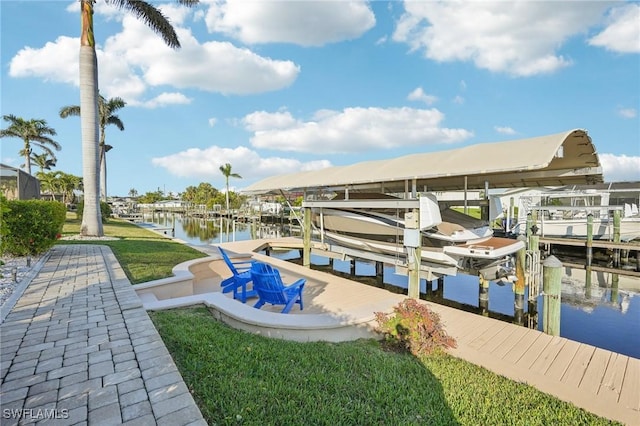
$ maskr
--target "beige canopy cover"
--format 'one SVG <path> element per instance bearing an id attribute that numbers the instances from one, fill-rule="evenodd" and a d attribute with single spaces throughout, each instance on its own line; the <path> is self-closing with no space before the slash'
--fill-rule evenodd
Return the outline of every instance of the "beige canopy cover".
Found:
<path id="1" fill-rule="evenodd" d="M 251 185 L 241 192 L 257 194 L 275 191 L 300 191 L 310 189 L 327 189 L 374 190 L 380 192 L 400 192 L 414 188 L 418 191 L 442 191 L 485 188 L 485 181 L 492 188 L 555 186 L 574 184 L 595 184 L 603 181 L 601 164 L 591 139 L 584 130 L 572 130 L 567 132 L 533 138 L 493 143 L 483 143 L 446 151 L 414 154 L 387 160 L 368 161 L 346 166 L 338 166 L 318 170 L 279 175 L 264 179 Z"/>

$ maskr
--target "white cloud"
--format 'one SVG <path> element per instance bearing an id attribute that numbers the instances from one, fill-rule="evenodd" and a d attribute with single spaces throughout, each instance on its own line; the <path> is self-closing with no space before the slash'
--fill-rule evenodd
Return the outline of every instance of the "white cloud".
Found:
<path id="1" fill-rule="evenodd" d="M 399 147 L 441 143 L 454 143 L 461 142 L 471 137 L 473 133 L 464 129 L 453 129 L 441 127 L 444 115 L 436 109 L 391 108 L 387 109 L 370 107 L 371 108 L 347 108 L 342 111 L 321 110 L 316 113 L 312 120 L 306 121 L 294 118 L 289 112 L 270 113 L 262 111 L 247 115 L 243 120 L 246 129 L 254 132 L 250 143 L 257 148 L 303 152 L 317 152 L 320 146 L 323 153 L 335 153 L 358 152 L 375 149 L 389 149 Z"/>
<path id="2" fill-rule="evenodd" d="M 336 2 L 332 1 L 263 1 L 248 2 L 244 0 L 213 1 L 205 16 L 205 21 L 210 32 L 219 32 L 248 44 L 273 43 L 289 43 L 305 46 L 320 46 L 330 43 L 357 38 L 375 25 L 375 17 L 367 2 L 361 0 Z"/>
<path id="3" fill-rule="evenodd" d="M 80 43 L 79 38 L 75 38 L 64 36 L 60 36 L 53 42 L 47 42 L 43 47 L 38 49 L 27 46 L 19 51 L 11 60 L 9 64 L 9 75 L 12 77 L 40 77 L 47 81 L 61 82 L 78 85 L 79 74 L 78 70 L 79 52 Z"/>
<path id="4" fill-rule="evenodd" d="M 246 129 L 253 132 L 270 131 L 268 130 L 280 129 L 284 130 L 303 124 L 297 120 L 287 111 L 282 111 L 274 113 L 270 113 L 265 111 L 257 111 L 244 117 L 242 121 Z"/>
<path id="5" fill-rule="evenodd" d="M 602 165 L 605 182 L 630 181 L 640 181 L 640 156 L 615 155 L 611 154 L 598 154 Z"/>
<path id="6" fill-rule="evenodd" d="M 611 5 L 606 2 L 541 2 L 524 0 L 505 2 L 404 2 L 405 12 L 398 21 L 393 36 L 394 41 L 407 43 L 413 51 L 422 51 L 427 58 L 440 62 L 461 61 L 473 62 L 478 68 L 519 76 L 527 76 L 549 73 L 570 65 L 572 61 L 557 52 L 564 42 L 598 22 L 604 11 Z"/>
<path id="7" fill-rule="evenodd" d="M 608 26 L 601 32 L 587 41 L 590 45 L 602 47 L 608 50 L 621 53 L 640 53 L 640 4 L 627 4 L 623 6 L 611 9 L 608 15 L 607 22 Z"/>
<path id="8" fill-rule="evenodd" d="M 183 47 L 178 50 L 173 50 L 164 45 L 163 41 L 149 30 L 144 24 L 129 15 L 123 19 L 124 31 L 108 39 L 105 45 L 105 49 L 113 52 L 140 71 L 146 83 L 152 86 L 169 85 L 179 88 L 194 88 L 206 91 L 228 94 L 251 94 L 281 89 L 290 85 L 297 78 L 300 68 L 292 62 L 276 60 L 260 56 L 247 49 L 234 47 L 231 43 L 212 41 L 199 43 L 188 30 L 179 27 L 178 32 Z"/>
<path id="9" fill-rule="evenodd" d="M 460 104 L 458 105 L 464 104 L 465 100 L 464 97 L 458 95 L 454 97 L 452 101 L 455 104 Z"/>
<path id="10" fill-rule="evenodd" d="M 624 118 L 631 119 L 636 117 L 637 115 L 637 110 L 634 108 L 618 108 L 617 110 L 617 114 L 622 117 Z"/>
<path id="11" fill-rule="evenodd" d="M 438 98 L 435 96 L 425 93 L 422 87 L 418 87 L 411 92 L 407 97 L 408 100 L 415 101 L 421 101 L 428 105 L 431 105 L 436 102 Z"/>
<path id="12" fill-rule="evenodd" d="M 208 119 L 208 123 L 210 127 L 214 127 L 215 126 L 217 122 L 217 118 L 213 117 Z"/>
<path id="13" fill-rule="evenodd" d="M 501 134 L 508 135 L 513 135 L 517 133 L 515 130 L 510 127 L 500 126 L 494 126 L 494 130 L 497 132 Z"/>
<path id="14" fill-rule="evenodd" d="M 182 104 L 187 99 L 184 95 L 147 100 L 149 89 L 156 86 L 171 87 L 182 89 L 190 88 L 227 94 L 251 94 L 282 89 L 292 84 L 300 72 L 300 67 L 290 61 L 276 60 L 258 55 L 247 49 L 238 48 L 229 43 L 213 41 L 201 42 L 195 39 L 190 30 L 181 26 L 191 12 L 183 7 L 163 7 L 163 13 L 170 17 L 182 44 L 182 49 L 174 50 L 166 46 L 162 39 L 144 24 L 129 14 L 116 14 L 112 8 L 96 8 L 96 19 L 105 19 L 100 13 L 107 13 L 107 18 L 121 22 L 122 28 L 120 32 L 107 38 L 102 46 L 97 45 L 100 92 L 107 97 L 121 96 L 129 105 L 154 106 L 166 105 L 172 100 Z M 78 85 L 78 62 L 79 38 L 61 36 L 54 42 L 50 42 L 39 48 L 25 47 L 12 58 L 9 67 L 9 75 L 13 77 L 38 77 L 50 81 Z"/>
<path id="15" fill-rule="evenodd" d="M 152 165 L 166 169 L 171 174 L 179 177 L 198 178 L 215 178 L 221 176 L 219 167 L 226 163 L 232 164 L 234 172 L 238 173 L 245 179 L 257 179 L 280 174 L 285 170 L 291 172 L 321 169 L 332 166 L 328 160 L 319 160 L 305 163 L 293 158 L 271 157 L 265 157 L 246 147 L 226 148 L 212 146 L 206 149 L 192 148 L 162 157 L 152 158 Z"/>
<path id="16" fill-rule="evenodd" d="M 132 102 L 131 105 L 138 105 L 147 108 L 155 108 L 169 105 L 184 104 L 182 105 L 190 104 L 192 100 L 184 95 L 183 94 L 174 92 L 175 93 L 163 93 L 148 101 L 141 103 Z"/>

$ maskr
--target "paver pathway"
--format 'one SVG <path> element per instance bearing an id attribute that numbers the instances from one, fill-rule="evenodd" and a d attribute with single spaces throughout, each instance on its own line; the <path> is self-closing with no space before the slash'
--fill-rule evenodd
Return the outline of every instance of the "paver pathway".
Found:
<path id="1" fill-rule="evenodd" d="M 2 407 L 1 425 L 36 423 L 71 425 L 80 424 L 103 425 L 207 425 L 164 344 L 110 248 L 96 245 L 61 245 L 52 248 L 46 261 L 0 326 L 1 363 L 0 368 L 0 399 Z"/>

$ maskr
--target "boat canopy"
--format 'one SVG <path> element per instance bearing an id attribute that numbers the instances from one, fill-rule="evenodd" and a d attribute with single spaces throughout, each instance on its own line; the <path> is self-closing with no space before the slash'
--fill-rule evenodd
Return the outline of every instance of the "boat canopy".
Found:
<path id="1" fill-rule="evenodd" d="M 426 192 L 492 188 L 558 186 L 576 184 L 594 184 L 603 182 L 602 169 L 595 147 L 586 131 L 577 129 L 557 134 L 502 142 L 478 144 L 451 150 L 413 154 L 391 159 L 360 162 L 355 164 L 273 176 L 254 183 L 241 192 L 249 194 L 262 194 L 279 191 L 303 191 L 311 189 L 369 191 L 373 190 L 384 193 L 414 191 Z"/>

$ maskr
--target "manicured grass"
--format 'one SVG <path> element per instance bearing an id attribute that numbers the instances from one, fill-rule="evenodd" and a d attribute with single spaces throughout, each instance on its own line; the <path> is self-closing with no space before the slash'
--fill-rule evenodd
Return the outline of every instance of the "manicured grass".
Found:
<path id="1" fill-rule="evenodd" d="M 445 355 L 432 356 L 419 360 L 408 354 L 385 352 L 374 339 L 337 344 L 325 343 L 298 343 L 265 338 L 233 329 L 215 320 L 206 308 L 198 307 L 149 313 L 208 423 L 224 425 L 286 425 L 458 425 L 595 425 L 612 423 L 529 387 L 509 380 L 461 360 Z M 170 276 L 172 267 L 183 261 L 204 256 L 201 252 L 124 221 L 112 220 L 104 226 L 105 235 L 120 237 L 119 241 L 60 241 L 60 244 L 91 243 L 109 245 L 132 282 L 137 283 Z M 79 234 L 80 222 L 72 215 L 68 215 L 63 235 Z"/>
<path id="2" fill-rule="evenodd" d="M 155 233 L 124 220 L 110 219 L 108 223 L 104 224 L 104 235 L 121 238 L 119 240 L 109 241 L 65 240 L 59 240 L 58 244 L 100 244 L 110 246 L 130 281 L 134 284 L 145 282 L 167 277 L 172 275 L 172 268 L 179 263 L 207 255 L 184 244 L 174 242 Z M 77 219 L 75 213 L 68 213 L 63 230 L 63 236 L 76 235 L 80 233 L 81 220 Z"/>
<path id="3" fill-rule="evenodd" d="M 149 313 L 208 423 L 223 425 L 241 424 L 248 425 L 280 424 L 285 425 L 456 425 L 595 425 L 612 423 L 536 390 L 529 386 L 511 381 L 474 365 L 447 355 L 435 355 L 419 360 L 409 354 L 386 352 L 374 339 L 343 343 L 300 343 L 271 339 L 235 330 L 215 320 L 206 308 L 196 307 Z"/>

